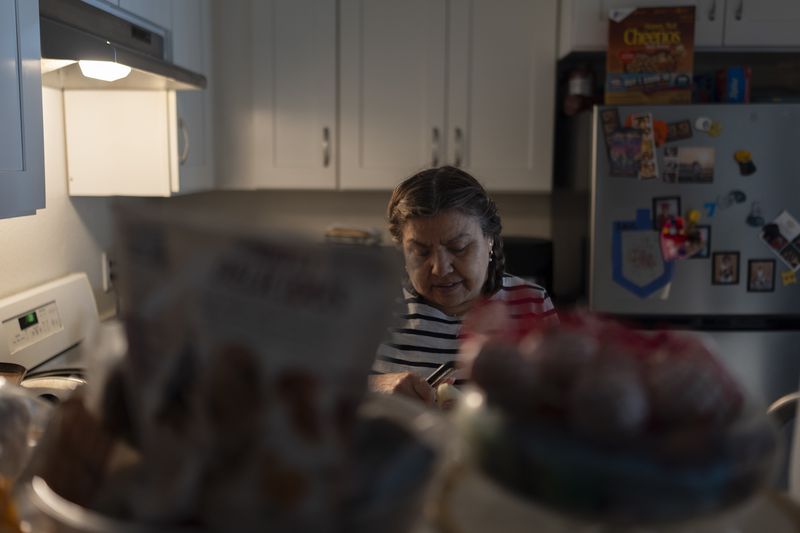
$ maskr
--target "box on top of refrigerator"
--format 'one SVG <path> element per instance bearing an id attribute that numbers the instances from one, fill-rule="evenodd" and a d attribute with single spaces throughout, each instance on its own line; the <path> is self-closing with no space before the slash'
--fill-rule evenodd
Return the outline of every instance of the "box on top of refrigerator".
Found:
<path id="1" fill-rule="evenodd" d="M 612 9 L 609 14 L 607 65 L 605 103 L 610 105 L 625 104 L 668 104 L 691 103 L 693 64 L 695 7 L 691 6 L 679 7 L 623 8 Z"/>

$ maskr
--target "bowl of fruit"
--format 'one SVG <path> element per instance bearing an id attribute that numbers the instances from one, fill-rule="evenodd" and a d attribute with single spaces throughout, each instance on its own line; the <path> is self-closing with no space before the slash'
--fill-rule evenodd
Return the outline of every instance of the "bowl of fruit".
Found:
<path id="1" fill-rule="evenodd" d="M 652 333 L 633 330 L 612 321 L 585 314 L 563 316 L 560 325 L 535 325 L 523 331 L 503 329 L 494 317 L 492 332 L 468 336 L 461 350 L 465 365 L 476 388 L 461 404 L 459 420 L 472 460 L 488 477 L 524 498 L 571 517 L 607 523 L 639 525 L 678 522 L 721 512 L 742 503 L 768 483 L 777 468 L 778 434 L 762 408 L 750 400 L 715 355 L 713 348 L 697 337 L 668 331 Z"/>

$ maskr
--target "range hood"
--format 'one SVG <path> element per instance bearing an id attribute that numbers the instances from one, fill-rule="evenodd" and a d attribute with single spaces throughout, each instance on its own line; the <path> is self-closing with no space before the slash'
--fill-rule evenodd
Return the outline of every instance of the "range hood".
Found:
<path id="1" fill-rule="evenodd" d="M 164 39 L 160 34 L 150 31 L 122 18 L 90 5 L 80 0 L 39 0 L 42 66 L 42 81 L 45 86 L 69 89 L 118 89 L 173 90 L 202 89 L 206 87 L 206 78 L 202 75 L 176 65 L 166 60 Z M 87 76 L 83 73 L 90 65 L 85 61 L 101 61 L 100 67 L 116 67 L 124 72 L 130 67 L 130 73 L 114 81 L 104 81 Z M 81 69 L 80 61 L 84 62 Z"/>

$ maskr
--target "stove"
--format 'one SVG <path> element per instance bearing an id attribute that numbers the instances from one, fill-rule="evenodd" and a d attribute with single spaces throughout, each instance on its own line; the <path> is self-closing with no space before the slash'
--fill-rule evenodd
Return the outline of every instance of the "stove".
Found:
<path id="1" fill-rule="evenodd" d="M 27 370 L 21 384 L 39 396 L 51 400 L 63 400 L 84 383 L 86 366 L 80 345 L 87 335 L 99 327 L 99 319 L 92 290 L 85 273 L 74 273 L 13 295 L 0 299 L 0 363 L 11 363 L 21 365 Z"/>

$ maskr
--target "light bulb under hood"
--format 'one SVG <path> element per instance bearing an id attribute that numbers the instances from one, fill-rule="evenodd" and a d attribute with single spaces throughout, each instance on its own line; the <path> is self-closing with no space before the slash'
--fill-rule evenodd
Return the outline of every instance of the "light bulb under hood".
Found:
<path id="1" fill-rule="evenodd" d="M 124 78 L 129 75 L 131 71 L 131 67 L 115 62 L 109 61 L 79 60 L 78 64 L 82 74 L 86 77 L 104 81 L 111 82 Z"/>

